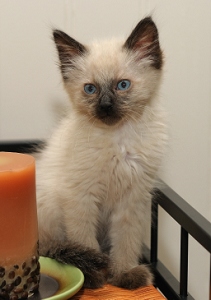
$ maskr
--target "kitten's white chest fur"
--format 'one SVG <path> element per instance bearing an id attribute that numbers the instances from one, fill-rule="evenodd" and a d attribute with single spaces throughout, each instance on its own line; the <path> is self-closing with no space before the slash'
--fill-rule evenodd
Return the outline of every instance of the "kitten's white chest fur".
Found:
<path id="1" fill-rule="evenodd" d="M 65 119 L 52 138 L 49 146 L 43 154 L 40 167 L 38 161 L 38 187 L 42 185 L 42 181 L 48 182 L 48 191 L 40 189 L 38 189 L 38 201 L 43 204 L 38 206 L 41 214 L 43 209 L 48 205 L 50 210 L 53 202 L 59 209 L 55 211 L 51 216 L 52 220 L 55 213 L 55 221 L 59 225 L 59 220 L 63 219 L 63 213 L 68 212 L 69 219 L 74 220 L 74 224 L 65 225 L 71 228 L 62 232 L 58 226 L 53 230 L 50 222 L 46 223 L 43 217 L 42 229 L 46 228 L 47 231 L 57 239 L 63 239 L 67 231 L 74 231 L 77 226 L 81 226 L 81 220 L 76 208 L 80 206 L 87 209 L 90 213 L 88 217 L 91 221 L 92 212 L 91 209 L 95 210 L 100 206 L 102 211 L 108 212 L 125 203 L 126 209 L 132 208 L 138 204 L 139 207 L 143 206 L 150 198 L 148 193 L 153 185 L 155 173 L 159 166 L 162 155 L 165 142 L 165 127 L 162 121 L 162 114 L 157 112 L 153 112 L 147 107 L 142 116 L 142 122 L 129 122 L 121 124 L 114 128 L 110 128 L 106 130 L 104 126 L 96 127 L 91 123 L 87 123 L 86 119 L 77 120 L 73 115 Z M 51 201 L 46 199 L 52 192 L 54 196 Z M 99 218 L 100 214 L 94 217 L 96 223 Z M 72 238 L 75 233 L 71 232 Z M 40 218 L 40 225 L 42 222 L 42 218 Z M 133 197 L 130 203 L 130 197 Z M 81 237 L 84 243 L 84 237 Z M 96 234 L 96 227 L 94 231 Z"/>

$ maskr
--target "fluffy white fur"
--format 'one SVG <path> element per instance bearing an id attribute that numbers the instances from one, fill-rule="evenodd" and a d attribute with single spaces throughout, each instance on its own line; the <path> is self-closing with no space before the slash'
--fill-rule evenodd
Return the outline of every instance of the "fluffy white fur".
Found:
<path id="1" fill-rule="evenodd" d="M 110 262 L 111 283 L 115 283 L 115 278 L 124 273 L 138 266 L 145 228 L 146 214 L 146 207 L 151 199 L 150 192 L 153 188 L 163 154 L 166 141 L 166 129 L 162 111 L 159 104 L 154 99 L 160 79 L 161 71 L 151 66 L 150 56 L 137 60 L 138 52 L 128 52 L 122 48 L 123 42 L 111 40 L 102 43 L 95 43 L 88 47 L 87 54 L 74 57 L 74 63 L 79 67 L 65 70 L 67 79 L 64 83 L 73 107 L 52 136 L 37 163 L 37 194 L 40 240 L 41 250 L 53 241 L 61 243 L 68 241 L 102 252 L 108 253 Z M 124 114 L 120 121 L 112 125 L 107 125 L 95 116 L 93 102 L 94 100 L 87 101 L 83 88 L 85 83 L 97 83 L 101 87 L 112 78 L 117 82 L 122 79 L 128 79 L 132 82 L 128 92 L 128 103 L 124 102 L 122 109 Z M 152 283 L 152 277 L 149 272 L 146 284 Z"/>

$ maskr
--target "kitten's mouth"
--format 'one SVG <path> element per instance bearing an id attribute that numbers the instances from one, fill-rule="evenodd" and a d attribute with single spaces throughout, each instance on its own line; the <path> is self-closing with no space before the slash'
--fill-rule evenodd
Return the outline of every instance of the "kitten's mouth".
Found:
<path id="1" fill-rule="evenodd" d="M 103 110 L 98 108 L 96 111 L 96 117 L 105 124 L 109 126 L 111 126 L 117 124 L 122 118 L 122 116 L 121 115 L 117 113 L 116 109 L 115 109 L 112 107 L 108 108 L 110 109 Z"/>
<path id="2" fill-rule="evenodd" d="M 117 117 L 115 117 L 108 116 L 104 117 L 98 117 L 98 119 L 99 119 L 105 124 L 109 126 L 116 125 L 122 118 L 120 117 L 115 116 Z"/>
<path id="3" fill-rule="evenodd" d="M 120 111 L 118 107 L 115 103 L 115 100 L 117 99 L 113 99 L 113 95 L 111 98 L 111 96 L 103 95 L 99 100 L 99 101 L 96 107 L 95 114 L 96 112 L 96 117 L 100 120 L 105 124 L 110 126 L 113 125 L 117 124 L 122 118 Z"/>

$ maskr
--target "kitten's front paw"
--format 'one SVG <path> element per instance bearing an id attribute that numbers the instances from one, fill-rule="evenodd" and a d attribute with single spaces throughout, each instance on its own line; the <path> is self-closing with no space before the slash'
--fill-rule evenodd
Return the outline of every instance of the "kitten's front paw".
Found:
<path id="1" fill-rule="evenodd" d="M 153 280 L 153 276 L 150 271 L 146 265 L 140 265 L 128 271 L 117 275 L 115 274 L 109 278 L 108 282 L 116 286 L 127 289 L 135 289 L 142 286 L 147 286 L 152 284 Z"/>

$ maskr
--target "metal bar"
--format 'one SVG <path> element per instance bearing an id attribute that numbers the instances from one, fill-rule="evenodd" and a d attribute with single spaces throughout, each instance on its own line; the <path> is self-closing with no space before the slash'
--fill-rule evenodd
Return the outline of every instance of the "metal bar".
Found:
<path id="1" fill-rule="evenodd" d="M 211 254 L 210 256 L 210 300 L 211 300 Z"/>
<path id="2" fill-rule="evenodd" d="M 179 296 L 180 290 L 180 285 L 178 281 L 162 263 L 158 258 L 158 262 L 152 265 L 152 269 L 155 279 L 155 286 L 157 286 L 165 296 L 167 299 L 172 300 L 194 300 L 194 299 L 189 293 L 187 297 L 183 298 L 180 294 Z M 143 250 L 143 262 L 149 264 L 150 264 L 150 251 L 146 245 L 144 245 Z"/>
<path id="3" fill-rule="evenodd" d="M 155 191 L 157 201 L 160 206 L 180 224 L 192 237 L 202 245 L 205 249 L 211 253 L 211 223 L 206 219 L 202 215 L 186 202 L 177 194 L 169 187 L 164 183 L 161 182 L 160 188 Z"/>
<path id="4" fill-rule="evenodd" d="M 188 254 L 188 233 L 182 226 L 181 229 L 181 243 L 180 262 L 180 294 L 185 300 L 188 294 Z"/>
<path id="5" fill-rule="evenodd" d="M 151 245 L 150 258 L 150 262 L 152 263 L 156 263 L 157 261 L 158 243 L 158 204 L 155 198 L 152 199 L 151 212 Z"/>
<path id="6" fill-rule="evenodd" d="M 42 148 L 45 144 L 43 141 L 37 140 L 32 140 L 30 141 L 15 141 L 11 142 L 7 141 L 3 142 L 2 140 L 0 143 L 0 151 L 18 152 L 23 153 L 30 153 L 34 152 L 38 149 Z"/>

